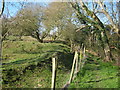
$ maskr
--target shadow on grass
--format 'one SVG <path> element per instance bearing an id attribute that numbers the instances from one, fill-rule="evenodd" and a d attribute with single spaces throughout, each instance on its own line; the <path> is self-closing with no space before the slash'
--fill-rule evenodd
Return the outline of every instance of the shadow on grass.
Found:
<path id="1" fill-rule="evenodd" d="M 25 59 L 20 60 L 9 63 L 3 63 L 3 67 L 7 68 L 7 66 L 11 66 L 14 68 L 9 69 L 4 69 L 3 72 L 4 74 L 2 78 L 3 78 L 3 83 L 8 84 L 18 81 L 19 81 L 21 75 L 24 75 L 29 70 L 33 72 L 34 72 L 35 68 L 43 68 L 41 67 L 46 68 L 51 71 L 50 72 L 52 71 L 52 55 L 54 52 L 52 51 L 53 53 L 47 53 L 43 54 L 42 58 L 41 56 L 35 58 Z M 58 59 L 58 66 L 63 66 L 59 68 L 59 67 L 57 68 L 61 70 L 66 69 L 71 69 L 72 64 L 72 60 L 73 56 L 72 54 L 59 52 L 59 54 L 57 51 Z M 16 69 L 15 70 L 16 65 L 19 66 L 20 66 L 20 68 L 23 66 L 21 65 L 26 63 L 31 63 L 29 64 L 23 68 L 21 69 L 20 70 Z M 37 64 L 34 64 L 34 62 L 37 62 Z"/>
<path id="2" fill-rule="evenodd" d="M 51 68 L 51 65 L 47 65 L 48 64 L 50 64 L 52 60 L 52 57 L 54 53 L 57 53 L 57 57 L 58 63 L 62 65 L 62 67 L 65 67 L 66 69 L 70 69 L 72 65 L 73 55 L 73 54 L 60 51 L 48 51 L 45 53 L 41 54 L 41 55 L 34 58 L 26 59 L 22 59 L 7 63 L 2 63 L 3 67 L 6 67 L 12 65 L 13 68 L 15 64 L 16 65 L 21 65 L 26 63 L 30 63 L 31 64 L 36 62 L 40 64 L 40 63 L 43 64 L 47 64 L 45 65 L 50 66 Z"/>

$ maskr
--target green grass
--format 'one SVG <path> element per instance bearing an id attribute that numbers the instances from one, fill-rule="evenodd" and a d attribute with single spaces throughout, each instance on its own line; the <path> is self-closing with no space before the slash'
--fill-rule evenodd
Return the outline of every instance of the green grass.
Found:
<path id="1" fill-rule="evenodd" d="M 93 57 L 92 59 L 95 61 L 90 61 L 91 58 L 86 58 L 88 59 L 88 60 L 83 68 L 78 74 L 74 81 L 71 84 L 69 88 L 118 88 L 118 67 L 116 66 L 114 66 L 110 63 L 101 62 L 101 59 L 99 59 L 95 57 L 91 56 Z"/>
<path id="2" fill-rule="evenodd" d="M 62 85 L 66 83 L 66 80 L 67 79 L 68 79 L 68 76 L 64 70 L 68 70 L 68 68 L 70 68 L 73 55 L 71 54 L 69 54 L 70 48 L 67 46 L 63 44 L 59 43 L 40 43 L 36 41 L 4 41 L 3 44 L 3 49 L 2 53 L 3 61 L 2 59 L 3 81 L 3 88 L 8 87 L 6 88 L 11 88 L 15 87 L 20 88 L 24 88 L 28 87 L 31 88 L 50 88 L 51 86 L 51 68 L 52 62 L 51 64 L 53 54 L 57 52 L 59 58 L 58 59 L 58 67 L 57 82 L 56 87 L 62 87 Z M 69 60 L 69 61 L 66 60 L 70 59 Z"/>
<path id="3" fill-rule="evenodd" d="M 41 68 L 36 68 L 34 71 L 28 70 L 27 71 L 24 75 L 20 76 L 19 80 L 20 78 L 20 80 L 15 81 L 17 82 L 7 84 L 3 84 L 3 87 L 9 88 L 7 87 L 12 88 L 50 88 L 51 86 L 51 81 L 52 73 L 49 69 L 45 68 L 47 69 L 44 68 L 40 69 Z M 56 88 L 60 88 L 65 84 L 68 79 L 68 74 L 67 76 L 68 72 L 58 70 L 57 75 L 56 84 Z"/>
<path id="4" fill-rule="evenodd" d="M 33 41 L 35 42 L 16 41 L 12 42 L 10 41 L 6 41 L 8 42 L 4 42 L 3 45 L 3 53 L 2 55 L 3 59 L 2 64 L 3 62 L 3 68 L 6 68 L 4 69 L 8 68 L 10 69 L 12 67 L 17 68 L 15 67 L 23 67 L 25 65 L 29 65 L 31 63 L 35 63 L 46 60 L 50 59 L 55 52 L 64 53 L 70 52 L 69 51 L 69 47 L 68 47 L 65 45 L 58 43 L 43 43 L 45 44 L 40 43 Z M 19 65 L 20 63 L 20 66 Z"/>
<path id="5" fill-rule="evenodd" d="M 51 72 L 52 67 L 52 63 L 51 63 L 53 55 L 56 53 L 57 53 L 58 68 L 57 72 L 56 83 L 56 88 L 60 88 L 69 80 L 71 67 L 72 66 L 73 54 L 70 53 L 70 48 L 64 44 L 60 43 L 40 43 L 36 41 L 4 41 L 3 44 L 3 49 L 2 58 L 3 56 L 2 64 L 3 64 L 1 68 L 3 71 L 3 80 L 2 84 L 3 88 L 49 88 L 51 87 L 51 83 L 52 71 Z M 118 86 L 118 67 L 116 66 L 114 66 L 110 63 L 105 63 L 99 58 L 89 54 L 87 60 L 86 58 L 87 61 L 85 65 L 81 71 L 77 74 L 77 76 L 74 81 L 70 84 L 69 89 L 74 88 L 117 88 Z"/>

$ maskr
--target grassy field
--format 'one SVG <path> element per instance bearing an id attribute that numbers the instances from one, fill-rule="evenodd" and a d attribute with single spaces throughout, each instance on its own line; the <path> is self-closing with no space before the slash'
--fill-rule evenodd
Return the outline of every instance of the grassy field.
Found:
<path id="1" fill-rule="evenodd" d="M 56 81 L 56 88 L 61 88 L 69 79 L 71 67 L 72 65 L 73 55 L 74 54 L 70 53 L 70 49 L 67 45 L 60 43 L 40 43 L 36 41 L 5 41 L 3 42 L 3 46 L 2 59 L 3 57 L 2 63 L 2 67 L 0 67 L 2 69 L 3 75 L 3 79 L 2 84 L 3 88 L 50 88 L 51 86 L 51 81 L 52 69 L 51 71 L 52 65 L 51 60 L 54 53 L 55 55 L 55 52 L 57 56 L 58 66 Z M 117 88 L 118 86 L 118 67 L 116 66 L 114 66 L 109 63 L 102 63 L 100 58 L 99 60 L 99 58 L 88 54 L 88 58 L 86 59 L 87 61 L 84 67 L 77 75 L 77 76 L 73 82 L 71 83 L 69 88 Z"/>

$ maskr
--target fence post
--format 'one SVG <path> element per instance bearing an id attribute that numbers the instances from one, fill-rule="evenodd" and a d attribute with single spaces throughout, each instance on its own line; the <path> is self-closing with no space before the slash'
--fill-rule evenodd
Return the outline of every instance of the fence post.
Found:
<path id="1" fill-rule="evenodd" d="M 75 51 L 75 53 L 73 63 L 71 72 L 69 81 L 69 85 L 71 83 L 73 75 L 75 63 L 77 55 L 77 51 Z"/>
<path id="2" fill-rule="evenodd" d="M 73 81 L 76 76 L 78 72 L 78 52 L 76 55 L 76 59 L 75 62 L 76 60 L 75 67 L 74 74 L 73 77 Z"/>
<path id="3" fill-rule="evenodd" d="M 78 69 L 78 73 L 81 69 L 81 65 L 82 59 L 82 50 L 80 50 L 79 58 Z"/>
<path id="4" fill-rule="evenodd" d="M 55 90 L 55 86 L 56 76 L 56 59 L 54 58 L 52 58 L 52 79 L 51 90 Z"/>
<path id="5" fill-rule="evenodd" d="M 84 45 L 84 47 L 84 56 L 83 56 L 85 59 L 86 49 Z"/>
<path id="6" fill-rule="evenodd" d="M 81 66 L 83 57 L 83 50 L 82 52 L 83 48 L 83 44 L 82 43 L 80 50 L 79 54 L 80 52 L 79 56 L 79 60 L 78 69 L 79 72 L 81 70 Z"/>
<path id="7" fill-rule="evenodd" d="M 76 64 L 75 71 L 75 75 L 78 71 L 78 54 L 77 52 L 76 59 Z"/>
<path id="8" fill-rule="evenodd" d="M 86 51 L 85 53 L 86 49 L 84 45 L 83 54 L 83 62 L 81 67 L 82 69 L 85 63 L 86 54 L 85 56 Z"/>

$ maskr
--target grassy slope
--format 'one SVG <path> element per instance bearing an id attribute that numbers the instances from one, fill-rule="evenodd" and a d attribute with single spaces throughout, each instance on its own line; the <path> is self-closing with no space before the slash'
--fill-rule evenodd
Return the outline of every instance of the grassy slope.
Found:
<path id="1" fill-rule="evenodd" d="M 4 42 L 3 45 L 3 63 L 2 61 L 3 65 L 3 68 L 6 68 L 4 69 L 8 68 L 8 69 L 14 66 L 16 66 L 13 68 L 17 67 L 23 67 L 27 65 L 42 61 L 45 61 L 43 60 L 47 59 L 51 58 L 54 53 L 57 52 L 65 53 L 69 52 L 69 48 L 65 45 L 58 43 L 43 43 L 45 44 L 40 43 L 33 41 L 35 42 L 30 42 L 18 41 L 12 42 L 8 41 L 10 42 Z M 20 66 L 19 65 L 20 63 Z"/>
<path id="2" fill-rule="evenodd" d="M 6 87 L 28 88 L 50 88 L 51 84 L 51 58 L 53 53 L 58 52 L 60 53 L 58 60 L 59 58 L 59 64 L 58 66 L 56 87 L 59 88 L 61 87 L 68 81 L 70 72 L 69 73 L 71 66 L 73 57 L 74 56 L 69 53 L 69 47 L 66 46 L 66 45 L 59 43 L 44 43 L 44 44 L 36 42 L 37 41 L 15 41 L 13 42 L 9 41 L 5 41 L 3 44 L 3 67 L 2 65 L 3 73 L 3 80 L 4 80 L 3 84 L 3 88 Z M 118 76 L 117 78 L 118 72 L 118 68 L 115 66 L 113 66 L 110 64 L 100 62 L 100 61 L 101 60 L 96 57 L 89 55 L 89 57 L 87 59 L 87 63 L 86 63 L 84 68 L 78 74 L 74 81 L 71 84 L 69 88 L 117 88 L 118 86 Z"/>
<path id="3" fill-rule="evenodd" d="M 86 64 L 85 64 L 84 68 L 80 71 L 75 79 L 71 84 L 69 88 L 118 88 L 118 67 L 116 66 L 111 65 L 111 63 L 105 63 L 100 61 L 102 60 L 94 56 L 91 57 L 87 58 Z"/>
<path id="4" fill-rule="evenodd" d="M 57 87 L 62 87 L 63 83 L 64 85 L 66 81 L 68 72 L 64 71 L 69 68 L 70 68 L 71 65 L 69 63 L 71 63 L 70 60 L 73 56 L 69 54 L 69 47 L 63 44 L 59 43 L 46 43 L 42 44 L 35 41 L 29 42 L 31 41 L 12 41 L 14 42 L 9 41 L 5 41 L 4 43 L 3 41 L 3 62 L 2 60 L 3 78 L 4 82 L 3 83 L 3 87 L 32 87 L 30 88 L 36 87 L 40 87 L 44 88 L 45 87 L 49 87 L 50 89 L 51 77 L 51 58 L 54 53 L 57 52 L 61 55 L 59 55 L 59 60 L 62 62 L 59 62 L 58 68 L 59 68 L 57 73 L 59 73 L 57 77 L 57 81 L 61 82 L 57 84 Z M 65 60 L 69 59 L 69 61 L 67 61 Z M 66 79 L 61 78 L 64 77 L 66 78 Z M 65 82 L 62 82 L 63 80 Z M 68 62 L 66 63 L 64 62 Z M 71 60 L 72 62 L 72 59 Z"/>

